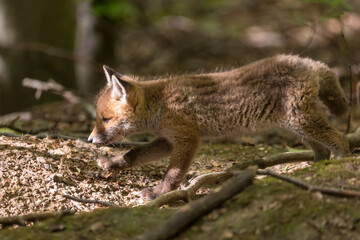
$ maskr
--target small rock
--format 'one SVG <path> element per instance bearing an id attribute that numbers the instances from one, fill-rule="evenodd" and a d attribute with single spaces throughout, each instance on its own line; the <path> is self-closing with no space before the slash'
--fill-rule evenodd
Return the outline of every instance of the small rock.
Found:
<path id="1" fill-rule="evenodd" d="M 211 164 L 206 164 L 205 167 L 207 169 L 213 169 L 215 167 Z"/>
<path id="2" fill-rule="evenodd" d="M 220 239 L 233 239 L 234 237 L 234 233 L 229 230 L 225 230 L 221 236 Z"/>
<path id="3" fill-rule="evenodd" d="M 55 174 L 52 177 L 53 181 L 59 183 L 63 183 L 70 186 L 75 186 L 76 184 L 75 182 L 70 179 L 62 177 L 62 176 Z"/>
<path id="4" fill-rule="evenodd" d="M 42 202 L 43 201 L 39 199 L 39 201 L 38 199 L 35 203 L 35 206 L 39 206 Z"/>
<path id="5" fill-rule="evenodd" d="M 58 183 L 62 183 L 62 178 L 64 177 L 54 174 L 52 177 L 53 181 Z"/>
<path id="6" fill-rule="evenodd" d="M 51 232 L 57 232 L 65 230 L 66 226 L 63 224 L 55 224 L 57 225 L 53 225 L 49 226 L 48 230 Z"/>
<path id="7" fill-rule="evenodd" d="M 52 165 L 47 163 L 45 165 L 44 163 L 44 168 L 47 169 L 52 169 Z"/>
<path id="8" fill-rule="evenodd" d="M 219 163 L 215 162 L 214 162 L 211 164 L 215 167 L 219 167 L 221 165 Z"/>
<path id="9" fill-rule="evenodd" d="M 46 163 L 46 161 L 44 157 L 37 157 L 36 160 L 40 163 Z"/>
<path id="10" fill-rule="evenodd" d="M 203 225 L 200 227 L 201 231 L 206 232 L 210 232 L 213 228 L 211 226 L 205 225 Z"/>
<path id="11" fill-rule="evenodd" d="M 319 192 L 315 192 L 311 194 L 318 200 L 323 200 L 323 194 Z"/>
<path id="12" fill-rule="evenodd" d="M 102 222 L 96 222 L 92 224 L 89 228 L 89 230 L 95 233 L 100 233 L 104 231 L 105 229 L 105 227 Z"/>

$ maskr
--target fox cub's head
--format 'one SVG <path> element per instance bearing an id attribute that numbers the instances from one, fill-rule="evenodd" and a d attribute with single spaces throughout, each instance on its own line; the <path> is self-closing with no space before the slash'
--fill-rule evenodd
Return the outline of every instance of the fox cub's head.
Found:
<path id="1" fill-rule="evenodd" d="M 97 144 L 105 144 L 113 142 L 119 138 L 123 138 L 136 132 L 139 118 L 136 114 L 136 109 L 140 100 L 141 90 L 138 86 L 137 82 L 126 76 L 120 74 L 105 65 L 103 68 L 107 79 L 107 86 L 101 91 L 97 102 L 96 117 L 96 124 L 87 141 Z"/>

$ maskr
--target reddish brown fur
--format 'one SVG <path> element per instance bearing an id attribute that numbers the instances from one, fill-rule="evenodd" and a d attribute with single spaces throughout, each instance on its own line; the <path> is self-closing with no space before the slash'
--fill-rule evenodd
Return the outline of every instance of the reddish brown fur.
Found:
<path id="1" fill-rule="evenodd" d="M 330 158 L 330 149 L 337 158 L 349 155 L 349 146 L 342 134 L 328 124 L 318 107 L 319 96 L 334 114 L 341 114 L 347 111 L 347 103 L 335 74 L 323 63 L 294 56 L 281 55 L 270 58 L 264 59 L 231 71 L 196 75 L 175 76 L 171 78 L 140 82 L 118 74 L 116 79 L 110 79 L 112 72 L 107 69 L 108 85 L 101 93 L 97 105 L 97 119 L 95 128 L 89 138 L 93 142 L 101 144 L 111 142 L 120 137 L 126 137 L 136 133 L 149 132 L 157 134 L 159 138 L 144 146 L 133 149 L 124 155 L 111 158 L 100 158 L 97 163 L 104 168 L 118 167 L 123 168 L 158 160 L 171 156 L 171 163 L 162 183 L 154 188 L 145 189 L 143 193 L 145 197 L 152 199 L 178 187 L 185 176 L 194 155 L 198 149 L 203 138 L 242 134 L 250 130 L 275 126 L 292 131 L 307 142 L 315 151 L 315 161 Z M 107 124 L 102 118 L 111 118 Z"/>

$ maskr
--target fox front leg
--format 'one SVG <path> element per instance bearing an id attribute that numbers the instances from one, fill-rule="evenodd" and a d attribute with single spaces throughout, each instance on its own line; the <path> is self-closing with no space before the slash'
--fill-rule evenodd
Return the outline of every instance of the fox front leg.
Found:
<path id="1" fill-rule="evenodd" d="M 130 150 L 124 154 L 112 157 L 104 157 L 97 159 L 98 166 L 104 169 L 124 169 L 126 168 L 144 164 L 149 162 L 156 161 L 160 160 L 167 157 L 171 154 L 173 147 L 170 142 L 163 138 L 157 138 L 151 142 L 142 146 L 140 146 Z"/>
<path id="2" fill-rule="evenodd" d="M 148 187 L 142 191 L 142 197 L 148 200 L 152 200 L 170 191 L 174 190 L 179 187 L 180 183 L 184 179 L 189 168 L 192 160 L 194 156 L 200 145 L 200 141 L 198 137 L 191 137 L 187 136 L 185 137 L 179 137 L 175 139 L 173 151 L 171 157 L 171 162 L 169 166 L 162 182 L 158 185 L 154 187 Z"/>

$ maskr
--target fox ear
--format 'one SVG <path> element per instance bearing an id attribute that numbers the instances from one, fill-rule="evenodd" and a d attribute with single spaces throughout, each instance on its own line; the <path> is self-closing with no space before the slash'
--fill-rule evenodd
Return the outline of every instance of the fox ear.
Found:
<path id="1" fill-rule="evenodd" d="M 107 81 L 107 86 L 112 89 L 111 90 L 112 97 L 116 99 L 117 100 L 126 101 L 130 103 L 131 104 L 135 104 L 136 100 L 135 99 L 135 93 L 133 89 L 133 86 L 131 82 L 133 79 L 127 76 L 121 74 L 115 71 L 109 67 L 105 65 L 103 67 Z"/>
<path id="2" fill-rule="evenodd" d="M 113 76 L 114 70 L 109 67 L 105 65 L 103 65 L 103 69 L 107 80 L 107 85 L 110 87 L 112 83 L 111 78 L 112 74 Z"/>
<path id="3" fill-rule="evenodd" d="M 114 75 L 119 79 L 123 79 L 127 77 L 117 72 L 111 68 L 105 65 L 103 65 L 103 69 L 107 80 L 107 84 L 110 88 L 111 87 L 113 82 L 112 81 L 112 76 Z"/>
<path id="4" fill-rule="evenodd" d="M 120 79 L 115 75 L 112 75 L 111 80 L 112 92 L 112 96 L 117 99 L 126 100 L 131 90 L 132 86 L 132 84 L 124 80 Z"/>

